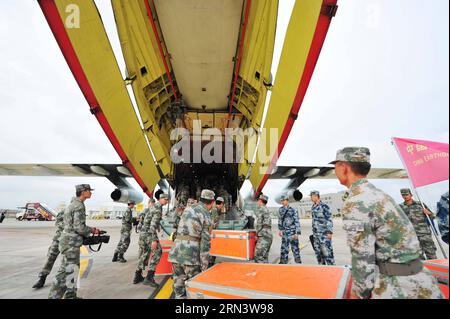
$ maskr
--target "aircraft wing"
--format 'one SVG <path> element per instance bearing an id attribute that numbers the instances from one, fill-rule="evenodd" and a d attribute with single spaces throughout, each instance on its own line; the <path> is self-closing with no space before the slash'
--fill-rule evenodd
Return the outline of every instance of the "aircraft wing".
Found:
<path id="1" fill-rule="evenodd" d="M 105 177 L 118 187 L 129 187 L 130 185 L 126 182 L 125 178 L 133 177 L 132 176 L 131 172 L 124 166 L 120 164 L 0 164 L 0 176 L 45 176 L 68 177 Z"/>
<path id="2" fill-rule="evenodd" d="M 289 179 L 290 181 L 288 188 L 298 188 L 302 183 L 308 179 L 336 179 L 333 166 L 277 166 L 268 179 Z M 408 177 L 406 170 L 398 168 L 372 168 L 368 176 L 369 179 L 407 179 Z"/>

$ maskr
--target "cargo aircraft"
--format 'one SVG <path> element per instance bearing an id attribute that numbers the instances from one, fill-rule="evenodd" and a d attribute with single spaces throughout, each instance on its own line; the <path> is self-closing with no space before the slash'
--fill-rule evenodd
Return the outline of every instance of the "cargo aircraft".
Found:
<path id="1" fill-rule="evenodd" d="M 114 201 L 125 202 L 129 200 L 142 201 L 142 195 L 129 184 L 126 178 L 134 178 L 147 196 L 154 196 L 156 185 L 165 190 L 173 189 L 177 199 L 183 191 L 186 196 L 196 198 L 200 188 L 211 188 L 219 195 L 228 195 L 232 207 L 242 204 L 239 191 L 246 179 L 251 181 L 254 199 L 262 193 L 268 179 L 288 179 L 289 183 L 283 193 L 287 192 L 293 201 L 302 199 L 298 188 L 308 178 L 335 179 L 332 166 L 277 167 L 276 164 L 296 120 L 332 20 L 337 11 L 337 0 L 296 0 L 285 38 L 275 84 L 271 74 L 279 0 L 111 0 L 117 30 L 126 67 L 126 79 L 122 76 L 100 15 L 93 0 L 38 0 L 43 14 L 86 101 L 90 111 L 96 118 L 123 162 L 116 164 L 87 163 L 81 164 L 0 164 L 0 175 L 49 176 L 86 176 L 107 177 L 116 187 L 111 196 Z M 214 128 L 224 139 L 213 141 L 223 152 L 213 161 L 185 159 L 203 153 L 213 154 L 207 148 L 213 137 L 207 132 Z M 373 169 L 369 178 L 408 178 L 403 169 Z M 234 140 L 228 141 L 232 149 L 226 147 L 226 132 L 230 129 L 252 130 L 253 134 L 242 139 L 240 145 Z M 189 154 L 180 154 L 179 142 L 188 143 Z M 130 84 L 138 107 L 134 107 L 127 89 Z M 171 136 L 178 130 L 189 133 L 182 138 Z M 265 157 L 256 156 L 259 149 L 268 150 Z M 227 153 L 237 153 L 240 148 L 239 154 L 226 161 Z M 262 136 L 269 130 L 275 133 L 269 138 Z M 272 95 L 266 108 L 266 99 L 269 89 Z M 200 149 L 195 149 L 195 141 L 200 141 Z"/>

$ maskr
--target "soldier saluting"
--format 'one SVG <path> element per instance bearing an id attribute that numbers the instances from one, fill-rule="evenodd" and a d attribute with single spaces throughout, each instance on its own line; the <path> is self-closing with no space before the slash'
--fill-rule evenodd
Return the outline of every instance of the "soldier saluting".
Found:
<path id="1" fill-rule="evenodd" d="M 257 237 L 257 241 L 255 249 L 255 263 L 269 263 L 269 254 L 271 245 L 273 240 L 272 229 L 271 230 L 272 224 L 270 213 L 267 207 L 268 200 L 269 198 L 265 195 L 260 195 L 258 199 L 257 223 L 256 230 Z"/>
<path id="2" fill-rule="evenodd" d="M 209 261 L 210 239 L 210 232 L 212 228 L 212 222 L 209 215 L 215 199 L 215 195 L 213 191 L 204 189 L 201 193 L 200 203 L 186 208 L 181 216 L 176 235 L 175 243 L 174 247 L 170 251 L 168 260 L 173 263 L 173 278 L 174 282 L 173 287 L 176 299 L 187 298 L 186 291 L 185 282 L 208 268 Z"/>
<path id="3" fill-rule="evenodd" d="M 436 247 L 433 241 L 431 231 L 429 227 L 426 219 L 426 215 L 433 219 L 433 214 L 427 207 L 423 208 L 421 203 L 413 199 L 411 191 L 408 187 L 400 190 L 400 192 L 404 200 L 405 201 L 399 205 L 403 210 L 411 222 L 416 232 L 422 251 L 426 256 L 427 259 L 437 259 L 436 252 Z M 425 259 L 422 253 L 420 258 Z"/>
<path id="4" fill-rule="evenodd" d="M 321 201 L 320 194 L 318 191 L 311 191 L 310 196 L 313 203 L 311 211 L 312 211 L 312 220 L 313 242 L 313 247 L 319 264 L 328 265 L 335 265 L 332 244 L 333 225 L 332 218 L 332 214 L 329 206 Z"/>
<path id="5" fill-rule="evenodd" d="M 83 243 L 83 238 L 89 236 L 89 234 L 100 234 L 101 230 L 87 226 L 85 222 L 86 218 L 84 201 L 91 198 L 93 189 L 91 189 L 89 184 L 76 185 L 76 197 L 65 210 L 63 219 L 64 223 L 64 229 L 60 238 L 59 249 L 63 257 L 62 262 L 50 291 L 49 295 L 49 299 L 60 299 L 63 297 L 66 299 L 77 299 L 77 285 L 76 281 L 78 277 L 80 265 L 80 248 Z"/>
<path id="6" fill-rule="evenodd" d="M 428 270 L 424 269 L 420 257 L 420 246 L 412 224 L 402 210 L 389 195 L 378 189 L 366 179 L 370 169 L 370 152 L 368 148 L 362 147 L 347 147 L 337 152 L 336 160 L 330 163 L 335 165 L 335 173 L 341 184 L 349 188 L 342 210 L 343 215 L 344 229 L 347 233 L 347 240 L 352 256 L 352 264 L 353 292 L 356 297 L 363 299 L 375 298 L 380 299 L 406 298 L 419 299 L 443 298 L 442 294 L 436 281 Z"/>

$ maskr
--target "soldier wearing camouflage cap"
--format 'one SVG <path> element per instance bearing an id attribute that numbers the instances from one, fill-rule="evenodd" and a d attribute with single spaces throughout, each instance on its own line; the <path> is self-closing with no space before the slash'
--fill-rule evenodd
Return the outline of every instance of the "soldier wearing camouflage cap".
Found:
<path id="1" fill-rule="evenodd" d="M 54 282 L 49 293 L 49 299 L 60 299 L 64 297 L 66 299 L 77 299 L 77 282 L 80 265 L 80 248 L 83 243 L 83 238 L 93 234 L 100 234 L 101 230 L 87 226 L 85 222 L 86 218 L 84 201 L 91 197 L 93 189 L 87 184 L 80 184 L 75 187 L 76 193 L 76 198 L 72 200 L 64 212 L 63 221 L 64 227 L 61 235 L 59 239 L 59 250 L 63 257 L 62 261 Z"/>
<path id="2" fill-rule="evenodd" d="M 169 199 L 168 195 L 163 193 L 159 197 L 158 201 L 150 208 L 145 217 L 139 238 L 140 256 L 138 262 L 138 266 L 132 283 L 136 284 L 143 281 L 143 285 L 148 285 L 156 288 L 158 285 L 154 279 L 155 270 L 159 262 L 162 255 L 162 248 L 159 241 L 158 234 L 162 217 L 162 207 L 166 205 Z M 144 280 L 142 273 L 146 267 L 150 255 L 151 257 L 148 266 L 148 271 Z"/>
<path id="3" fill-rule="evenodd" d="M 212 209 L 215 199 L 215 193 L 210 190 L 202 190 L 200 198 L 200 204 L 185 208 L 180 220 L 176 235 L 175 243 L 169 254 L 169 261 L 173 263 L 173 278 L 174 282 L 173 287 L 176 299 L 187 298 L 186 292 L 185 282 L 208 268 L 209 264 L 210 236 L 210 232 L 212 229 L 212 222 L 210 216 L 210 210 Z"/>
<path id="4" fill-rule="evenodd" d="M 257 242 L 255 248 L 255 255 L 254 259 L 256 263 L 269 263 L 269 254 L 271 246 L 273 241 L 272 228 L 272 222 L 270 213 L 267 207 L 268 200 L 269 200 L 268 196 L 261 194 L 258 199 L 257 203 L 258 207 L 256 212 L 257 220 L 256 232 L 257 238 Z"/>
<path id="5" fill-rule="evenodd" d="M 347 233 L 347 239 L 352 255 L 352 265 L 353 293 L 357 298 L 394 299 L 400 298 L 417 299 L 443 298 L 442 294 L 436 281 L 428 270 L 424 269 L 420 257 L 420 246 L 412 224 L 402 210 L 389 195 L 378 189 L 366 179 L 370 169 L 370 152 L 368 148 L 362 147 L 348 147 L 337 151 L 336 160 L 332 162 L 335 166 L 335 173 L 341 184 L 348 188 L 347 196 L 342 209 L 344 228 Z"/>
<path id="6" fill-rule="evenodd" d="M 437 259 L 436 250 L 437 250 L 432 237 L 432 234 L 427 221 L 427 214 L 430 219 L 434 219 L 434 215 L 428 208 L 425 204 L 422 207 L 422 202 L 414 200 L 411 190 L 408 188 L 404 188 L 399 191 L 404 200 L 400 205 L 406 215 L 412 223 L 419 240 L 420 245 L 422 250 L 421 258 L 425 259 L 424 254 L 426 257 L 426 259 Z"/>
<path id="7" fill-rule="evenodd" d="M 320 191 L 311 191 L 310 196 L 313 203 L 311 210 L 312 218 L 312 242 L 318 263 L 325 265 L 335 265 L 332 243 L 333 225 L 331 209 L 327 204 L 321 201 L 320 195 Z"/>
<path id="8" fill-rule="evenodd" d="M 126 262 L 124 255 L 128 248 L 130 244 L 131 238 L 131 232 L 133 225 L 133 218 L 132 211 L 135 206 L 135 202 L 131 200 L 128 203 L 128 207 L 122 217 L 122 225 L 120 233 L 121 236 L 113 256 L 112 262 L 118 261 L 122 263 Z"/>
<path id="9" fill-rule="evenodd" d="M 301 233 L 300 223 L 298 214 L 297 210 L 289 205 L 289 196 L 285 194 L 281 196 L 281 202 L 283 206 L 279 208 L 279 213 L 278 224 L 279 234 L 282 238 L 280 257 L 280 264 L 288 264 L 289 247 L 291 247 L 294 257 L 295 263 L 302 263 L 301 258 L 299 246 L 299 236 Z"/>

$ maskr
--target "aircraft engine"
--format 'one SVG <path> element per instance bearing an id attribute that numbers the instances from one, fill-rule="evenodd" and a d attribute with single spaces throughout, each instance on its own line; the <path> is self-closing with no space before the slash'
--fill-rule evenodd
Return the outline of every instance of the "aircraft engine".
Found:
<path id="1" fill-rule="evenodd" d="M 286 190 L 276 196 L 276 202 L 281 205 L 281 201 L 280 199 L 282 195 L 286 195 L 287 194 L 291 203 L 294 202 L 300 201 L 303 197 L 303 194 L 297 189 L 290 189 Z"/>
<path id="2" fill-rule="evenodd" d="M 117 188 L 111 193 L 111 197 L 113 201 L 123 203 L 127 203 L 130 201 L 135 201 L 137 205 L 137 203 L 141 203 L 143 200 L 143 196 L 133 188 Z"/>

